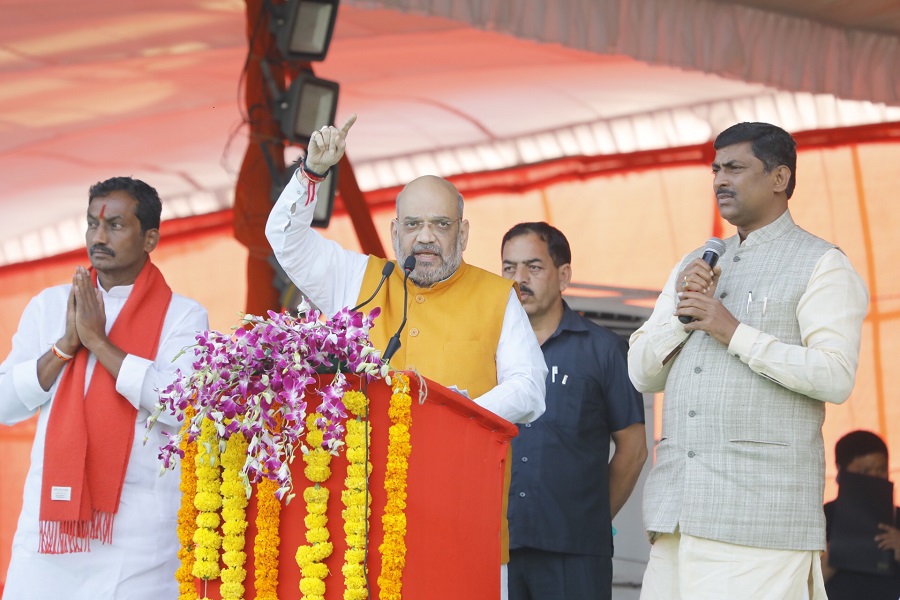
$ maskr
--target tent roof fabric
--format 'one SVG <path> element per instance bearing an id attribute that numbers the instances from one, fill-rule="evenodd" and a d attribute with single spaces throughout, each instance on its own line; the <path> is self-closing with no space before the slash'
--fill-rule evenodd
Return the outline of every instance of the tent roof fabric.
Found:
<path id="1" fill-rule="evenodd" d="M 793 0 L 788 3 L 781 0 L 742 0 L 735 2 L 728 0 L 717 0 L 722 3 L 743 5 L 763 10 L 806 18 L 841 28 L 895 34 L 900 34 L 900 6 L 893 0 L 880 0 L 864 2 L 853 0 Z"/>
<path id="2" fill-rule="evenodd" d="M 328 59 L 314 66 L 317 74 L 342 84 L 338 122 L 354 111 L 361 117 L 351 134 L 349 153 L 363 191 L 395 187 L 422 173 L 454 175 L 512 168 L 565 157 L 612 155 L 701 144 L 735 120 L 767 120 L 796 131 L 900 121 L 898 94 L 883 86 L 900 86 L 897 70 L 897 33 L 848 28 L 896 22 L 895 3 L 876 0 L 855 2 L 856 14 L 867 14 L 871 20 L 841 23 L 840 2 L 827 2 L 827 24 L 751 7 L 699 0 L 650 0 L 640 3 L 574 0 L 470 3 L 422 0 L 373 3 L 344 0 Z M 165 219 L 212 212 L 231 206 L 237 170 L 247 141 L 238 89 L 246 54 L 247 8 L 239 0 L 136 0 L 126 3 L 15 0 L 0 8 L 0 195 L 0 210 L 15 211 L 15 218 L 0 219 L 0 264 L 15 264 L 80 247 L 87 186 L 112 175 L 129 174 L 151 182 L 165 199 Z M 815 14 L 817 1 L 791 3 L 796 14 Z"/>
<path id="3" fill-rule="evenodd" d="M 900 5 L 892 0 L 796 0 L 786 3 L 775 0 L 743 0 L 739 2 L 704 0 L 599 0 L 591 2 L 579 0 L 550 1 L 546 0 L 482 0 L 476 3 L 441 0 L 346 0 L 349 4 L 363 6 L 375 5 L 406 12 L 418 12 L 465 22 L 475 27 L 512 34 L 517 37 L 605 54 L 623 54 L 643 61 L 722 75 L 790 90 L 831 93 L 843 98 L 872 100 L 892 104 L 900 104 Z"/>

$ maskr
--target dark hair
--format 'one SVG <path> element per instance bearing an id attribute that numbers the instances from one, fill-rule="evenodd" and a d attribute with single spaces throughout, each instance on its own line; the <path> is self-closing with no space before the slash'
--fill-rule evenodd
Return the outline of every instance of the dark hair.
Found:
<path id="1" fill-rule="evenodd" d="M 565 236 L 561 231 L 545 222 L 524 222 L 514 226 L 503 236 L 501 244 L 501 252 L 506 243 L 513 238 L 530 233 L 534 233 L 547 244 L 549 254 L 555 267 L 571 263 L 571 252 L 569 244 Z"/>
<path id="2" fill-rule="evenodd" d="M 796 183 L 796 142 L 788 132 L 774 125 L 758 122 L 743 122 L 732 126 L 720 133 L 715 139 L 714 146 L 715 150 L 745 142 L 751 142 L 751 148 L 754 156 L 763 162 L 766 174 L 778 167 L 784 165 L 789 169 L 791 174 L 786 189 L 786 197 L 791 199 Z"/>
<path id="3" fill-rule="evenodd" d="M 106 197 L 115 192 L 120 191 L 127 193 L 138 203 L 135 214 L 141 225 L 141 234 L 151 229 L 159 229 L 162 209 L 160 197 L 154 188 L 140 180 L 129 177 L 114 177 L 92 185 L 89 190 L 89 204 L 96 198 Z"/>
<path id="4" fill-rule="evenodd" d="M 876 434 L 872 432 L 863 430 L 857 430 L 849 433 L 840 438 L 835 446 L 835 460 L 839 472 L 844 470 L 856 458 L 876 453 L 888 456 L 888 448 L 884 441 Z"/>

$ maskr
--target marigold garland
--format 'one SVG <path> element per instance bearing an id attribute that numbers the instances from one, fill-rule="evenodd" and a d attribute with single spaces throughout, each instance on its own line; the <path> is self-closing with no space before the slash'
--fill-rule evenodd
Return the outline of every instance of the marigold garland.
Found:
<path id="1" fill-rule="evenodd" d="M 342 500 L 346 508 L 342 513 L 347 544 L 344 564 L 342 568 L 345 583 L 344 600 L 365 600 L 368 595 L 366 580 L 367 569 L 365 564 L 368 529 L 368 520 L 371 514 L 371 495 L 367 493 L 367 478 L 371 474 L 372 466 L 367 460 L 368 450 L 370 441 L 368 423 L 362 419 L 367 415 L 368 399 L 361 391 L 349 391 L 344 393 L 343 402 L 348 411 L 356 416 L 356 420 L 348 419 L 346 423 L 346 449 L 348 465 L 345 489 L 342 493 Z"/>
<path id="2" fill-rule="evenodd" d="M 184 435 L 181 490 L 185 499 L 179 512 L 180 569 L 177 574 L 181 600 L 198 600 L 194 577 L 205 580 L 221 578 L 220 594 L 223 600 L 242 600 L 244 596 L 246 511 L 248 482 L 242 473 L 249 443 L 241 433 L 230 437 L 220 456 L 215 422 L 205 419 L 198 440 L 188 443 Z M 362 419 L 368 412 L 368 398 L 360 391 L 347 391 L 341 399 L 348 412 L 355 416 L 344 423 L 348 465 L 342 499 L 345 508 L 342 513 L 347 548 L 342 569 L 344 580 L 344 600 L 366 600 L 368 594 L 366 557 L 372 497 L 367 491 L 367 481 L 373 466 L 367 459 L 370 441 L 368 423 Z M 386 505 L 383 517 L 384 540 L 379 549 L 382 556 L 382 567 L 378 582 L 383 600 L 401 600 L 405 556 L 407 475 L 410 452 L 411 402 L 408 376 L 394 373 L 389 414 L 391 421 L 385 479 Z M 331 454 L 324 446 L 324 432 L 333 424 L 318 413 L 306 415 L 305 477 L 315 485 L 305 488 L 307 544 L 299 547 L 294 558 L 301 569 L 300 589 L 303 600 L 324 600 L 328 567 L 323 563 L 333 552 L 326 516 L 330 490 L 320 485 L 331 477 Z M 255 596 L 260 600 L 278 600 L 280 500 L 277 493 L 279 482 L 264 478 L 257 485 L 257 534 L 254 540 Z M 220 554 L 226 568 L 219 569 Z M 220 523 L 224 537 L 219 532 Z"/>
<path id="3" fill-rule="evenodd" d="M 179 541 L 179 549 L 178 554 L 180 565 L 176 572 L 176 577 L 179 587 L 179 600 L 197 600 L 198 596 L 194 576 L 192 572 L 194 563 L 193 544 L 193 538 L 196 527 L 196 520 L 198 512 L 193 501 L 197 491 L 196 457 L 197 453 L 197 444 L 188 442 L 187 435 L 181 441 L 180 448 L 184 453 L 181 463 L 181 469 L 180 488 L 183 500 L 178 512 L 178 524 L 177 533 Z M 188 427 L 194 411 L 190 406 L 186 411 L 184 428 Z"/>
<path id="4" fill-rule="evenodd" d="M 222 506 L 219 449 L 214 421 L 204 419 L 198 444 L 198 450 L 195 459 L 197 482 L 197 491 L 194 497 L 194 504 L 198 512 L 196 520 L 197 526 L 193 536 L 194 548 L 194 561 L 192 573 L 195 577 L 205 580 L 215 579 L 220 576 L 219 555 L 222 539 L 218 531 L 220 520 L 218 512 Z"/>
<path id="5" fill-rule="evenodd" d="M 275 494 L 279 487 L 279 482 L 264 478 L 257 485 L 256 493 L 257 501 L 257 514 L 256 518 L 257 534 L 254 541 L 254 584 L 257 600 L 278 600 L 279 552 L 280 538 L 279 533 L 282 504 Z"/>
<path id="6" fill-rule="evenodd" d="M 231 436 L 227 441 L 226 449 L 221 458 L 222 468 L 222 482 L 221 489 L 223 501 L 222 514 L 223 524 L 222 529 L 224 536 L 222 544 L 225 567 L 221 573 L 221 585 L 220 589 L 222 600 L 243 600 L 245 591 L 244 582 L 246 575 L 244 565 L 246 561 L 245 544 L 245 534 L 248 524 L 246 520 L 246 508 L 248 501 L 245 482 L 241 474 L 246 458 L 248 443 L 244 436 L 239 433 Z"/>
<path id="7" fill-rule="evenodd" d="M 411 401 L 408 375 L 396 373 L 393 377 L 389 414 L 392 424 L 389 430 L 388 453 L 385 476 L 386 506 L 382 518 L 384 533 L 383 542 L 379 548 L 382 556 L 382 567 L 378 582 L 381 600 L 402 600 L 402 574 L 405 566 L 406 500 L 408 461 L 410 454 Z"/>
<path id="8" fill-rule="evenodd" d="M 328 575 L 328 568 L 322 562 L 331 555 L 333 547 L 330 541 L 326 515 L 329 490 L 319 484 L 327 481 L 331 474 L 330 464 L 332 455 L 323 448 L 324 437 L 323 428 L 316 427 L 316 421 L 323 417 L 315 412 L 307 415 L 307 428 L 306 441 L 310 448 L 304 448 L 303 460 L 307 463 L 304 472 L 307 479 L 315 484 L 304 489 L 304 498 L 307 508 L 305 523 L 307 528 L 306 539 L 309 544 L 298 547 L 295 558 L 302 575 L 299 585 L 301 597 L 307 600 L 324 600 L 325 588 L 325 579 Z"/>
<path id="9" fill-rule="evenodd" d="M 297 308 L 299 314 L 267 312 L 267 316 L 244 315 L 233 334 L 209 330 L 195 335 L 196 344 L 184 349 L 196 355 L 190 371 L 179 375 L 160 395 L 159 404 L 147 424 L 150 429 L 164 412 L 187 424 L 177 434 L 165 433 L 169 441 L 159 449 L 164 468 L 171 469 L 187 456 L 179 526 L 181 567 L 177 576 L 182 600 L 197 600 L 195 580 L 222 579 L 221 594 L 228 600 L 243 597 L 246 559 L 240 541 L 246 537 L 246 505 L 238 492 L 233 473 L 219 474 L 231 439 L 246 439 L 240 480 L 248 497 L 251 483 L 257 484 L 257 535 L 254 540 L 256 597 L 262 600 L 277 600 L 281 507 L 294 497 L 291 464 L 297 447 L 305 451 L 305 477 L 315 484 L 304 492 L 307 506 L 307 546 L 298 549 L 297 558 L 304 570 L 300 588 L 309 600 L 316 600 L 323 595 L 328 571 L 322 561 L 333 552 L 327 527 L 328 490 L 318 485 L 330 478 L 330 452 L 336 455 L 344 443 L 346 413 L 342 400 L 348 385 L 346 374 L 354 373 L 367 383 L 388 377 L 389 369 L 367 335 L 381 309 L 375 308 L 366 315 L 346 308 L 326 320 L 305 301 Z M 307 419 L 307 394 L 320 380 L 321 366 L 340 365 L 331 383 L 315 390 L 322 399 L 317 406 L 317 418 Z M 357 489 L 367 476 L 364 457 L 357 472 L 349 474 L 347 483 Z M 365 547 L 365 534 L 347 532 L 348 539 L 355 547 Z M 367 515 L 349 511 L 350 518 L 367 523 Z M 365 508 L 367 500 L 349 496 L 350 503 Z M 347 554 L 351 564 L 364 564 L 353 554 Z"/>

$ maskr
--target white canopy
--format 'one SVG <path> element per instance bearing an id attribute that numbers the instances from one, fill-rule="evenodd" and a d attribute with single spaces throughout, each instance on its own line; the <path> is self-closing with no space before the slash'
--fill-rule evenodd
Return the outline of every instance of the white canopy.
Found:
<path id="1" fill-rule="evenodd" d="M 793 16 L 772 11 L 775 1 L 737 4 L 704 0 L 571 0 L 389 1 L 376 4 L 349 0 L 342 3 L 330 52 L 316 74 L 342 84 L 338 122 L 354 111 L 361 116 L 352 133 L 349 152 L 363 191 L 392 187 L 424 172 L 452 175 L 531 164 L 566 156 L 616 154 L 701 143 L 735 120 L 766 120 L 796 131 L 900 121 L 900 9 L 894 1 L 792 1 Z M 0 7 L 0 211 L 0 265 L 35 259 L 81 246 L 87 186 L 118 173 L 145 178 L 164 194 L 167 218 L 214 212 L 229 206 L 246 138 L 238 105 L 239 81 L 246 56 L 246 5 L 236 0 L 136 0 L 129 2 L 38 0 Z"/>

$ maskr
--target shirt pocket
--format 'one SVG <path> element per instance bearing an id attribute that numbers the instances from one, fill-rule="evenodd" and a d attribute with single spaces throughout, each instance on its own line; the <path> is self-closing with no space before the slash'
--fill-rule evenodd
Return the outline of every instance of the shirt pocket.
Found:
<path id="1" fill-rule="evenodd" d="M 765 293 L 748 293 L 737 317 L 742 322 L 761 331 L 768 332 L 774 324 L 783 323 L 785 319 L 796 320 L 795 311 L 795 304 L 782 296 Z"/>
<path id="2" fill-rule="evenodd" d="M 553 365 L 548 365 L 549 371 L 546 382 L 547 390 L 547 405 L 545 415 L 547 419 L 569 429 L 584 428 L 595 420 L 593 411 L 597 410 L 597 402 L 592 401 L 595 397 L 599 399 L 599 391 L 594 389 L 591 381 L 586 378 L 566 373 L 564 369 L 558 369 L 554 376 Z"/>

